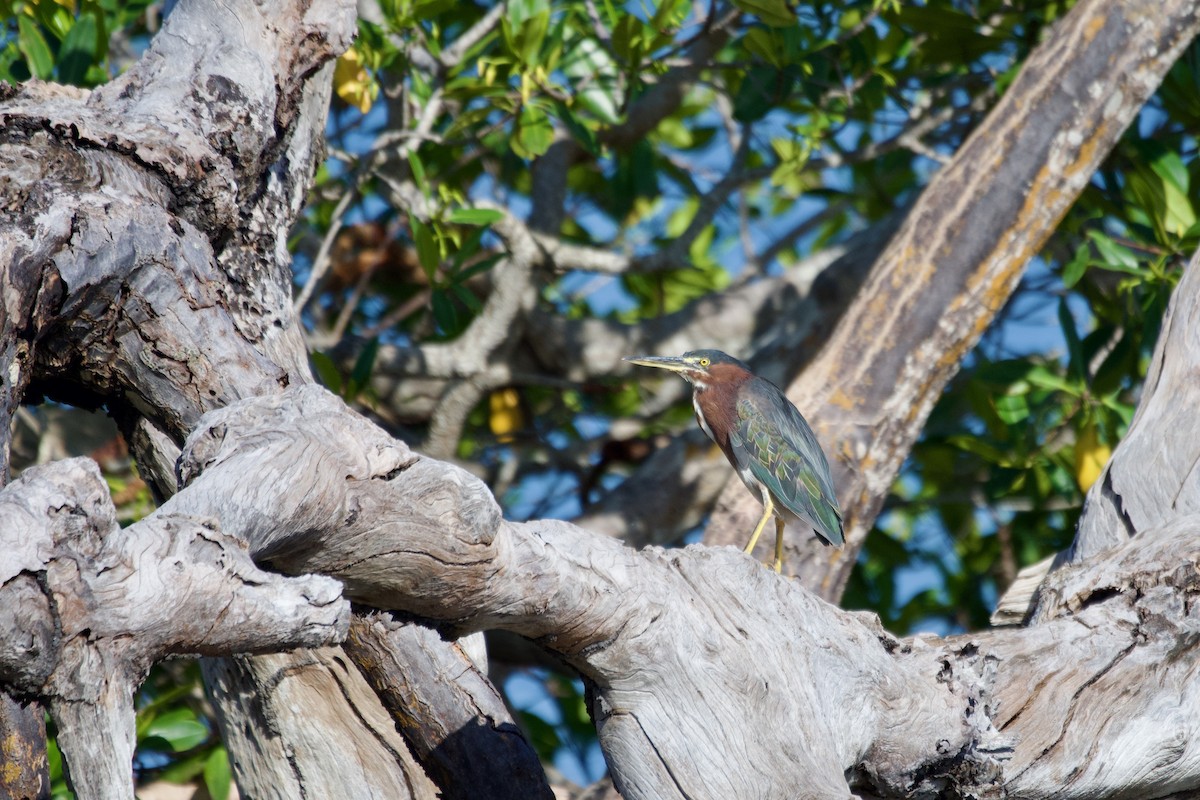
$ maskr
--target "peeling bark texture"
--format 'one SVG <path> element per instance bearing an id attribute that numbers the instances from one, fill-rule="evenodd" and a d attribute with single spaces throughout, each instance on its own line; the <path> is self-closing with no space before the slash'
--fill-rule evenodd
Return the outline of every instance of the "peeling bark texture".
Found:
<path id="1" fill-rule="evenodd" d="M 119 529 L 105 483 L 93 461 L 75 458 L 28 470 L 0 493 L 0 551 L 6 554 L 0 573 L 0 607 L 21 610 L 4 623 L 19 621 L 21 631 L 8 630 L 0 643 L 0 682 L 28 696 L 50 697 L 50 710 L 60 728 L 58 740 L 75 793 L 88 798 L 131 798 L 131 763 L 134 749 L 133 692 L 152 663 L 169 655 L 259 652 L 329 643 L 345 636 L 350 614 L 336 582 L 319 575 L 290 579 L 255 568 L 242 544 L 215 529 L 209 520 L 158 512 L 127 528 Z"/>
<path id="2" fill-rule="evenodd" d="M 1190 428 L 1200 395 L 1194 376 L 1200 363 L 1200 271 L 1195 254 L 1171 298 L 1134 421 L 1117 447 L 1123 458 L 1112 458 L 1087 495 L 1084 513 L 1068 558 L 1077 563 L 1181 514 L 1200 514 L 1200 442 L 1196 437 L 1177 434 Z"/>
<path id="3" fill-rule="evenodd" d="M 846 523 L 847 546 L 842 551 L 822 547 L 806 530 L 788 533 L 788 569 L 825 598 L 839 598 L 861 546 L 904 459 L 947 381 L 1014 289 L 1023 270 L 1175 60 L 1200 29 L 1197 0 L 1081 0 L 1057 25 L 1030 57 L 993 111 L 925 190 L 818 357 L 790 387 L 789 396 L 810 420 L 829 457 Z M 742 542 L 760 513 L 756 500 L 734 480 L 723 493 L 705 539 L 716 545 Z"/>

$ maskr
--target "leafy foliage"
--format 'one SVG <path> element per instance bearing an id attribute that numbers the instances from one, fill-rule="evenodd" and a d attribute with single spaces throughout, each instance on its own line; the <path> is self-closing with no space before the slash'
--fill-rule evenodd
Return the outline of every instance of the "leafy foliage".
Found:
<path id="1" fill-rule="evenodd" d="M 102 84 L 112 77 L 118 59 L 109 45 L 113 34 L 121 36 L 123 46 L 143 41 L 148 31 L 146 12 L 154 0 L 87 0 L 80 3 L 51 0 L 3 0 L 0 4 L 0 19 L 5 20 L 0 50 L 0 80 L 17 83 L 33 78 L 88 87 Z"/>

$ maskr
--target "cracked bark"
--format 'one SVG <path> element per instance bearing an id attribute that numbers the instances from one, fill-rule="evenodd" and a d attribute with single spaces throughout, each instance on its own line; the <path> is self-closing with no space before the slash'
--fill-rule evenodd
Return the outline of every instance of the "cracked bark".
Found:
<path id="1" fill-rule="evenodd" d="M 197 0 L 178 4 L 142 60 L 115 82 L 90 93 L 32 81 L 0 99 L 0 163 L 5 164 L 4 205 L 14 213 L 0 217 L 0 264 L 3 268 L 3 361 L 5 411 L 42 395 L 84 406 L 106 405 L 119 423 L 159 497 L 172 494 L 177 447 L 203 413 L 239 397 L 279 392 L 282 387 L 310 380 L 302 339 L 291 314 L 288 230 L 305 197 L 314 166 L 321 159 L 321 134 L 329 97 L 329 78 L 318 67 L 346 48 L 354 21 L 348 3 L 298 4 L 266 9 Z M 294 796 L 324 785 L 327 795 L 367 796 L 407 788 L 412 797 L 430 797 L 436 790 L 407 754 L 407 746 L 375 695 L 344 656 L 319 652 L 208 662 L 205 668 L 242 791 L 259 797 Z M 132 746 L 130 691 L 141 673 L 135 669 L 111 697 L 111 734 L 91 737 L 97 753 L 108 748 L 103 765 L 91 769 L 87 747 L 66 755 L 85 796 L 131 796 L 128 751 Z M 80 707 L 55 701 L 54 688 L 29 682 L 15 684 L 26 695 L 50 697 L 52 713 L 71 714 Z M 266 644 L 265 649 L 284 649 L 316 641 Z M 427 703 L 421 709 L 436 719 L 443 709 Z M 447 643 L 444 654 L 469 664 Z M 258 653 L 242 645 L 224 652 Z M 437 676 L 412 676 L 416 686 Z M 503 706 L 488 711 L 504 719 Z M 68 726 L 91 724 L 84 716 Z M 322 721 L 315 739 L 312 720 Z"/>

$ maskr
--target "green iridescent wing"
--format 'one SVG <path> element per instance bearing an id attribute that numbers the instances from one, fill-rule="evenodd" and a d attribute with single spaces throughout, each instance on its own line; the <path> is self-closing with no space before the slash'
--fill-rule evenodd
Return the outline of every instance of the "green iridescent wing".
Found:
<path id="1" fill-rule="evenodd" d="M 755 379 L 745 386 L 739 394 L 735 429 L 730 433 L 730 443 L 742 475 L 748 471 L 753 478 L 767 487 L 777 502 L 808 523 L 827 541 L 839 545 L 844 541 L 840 512 L 833 487 L 827 460 L 807 422 L 778 388 L 765 380 Z"/>

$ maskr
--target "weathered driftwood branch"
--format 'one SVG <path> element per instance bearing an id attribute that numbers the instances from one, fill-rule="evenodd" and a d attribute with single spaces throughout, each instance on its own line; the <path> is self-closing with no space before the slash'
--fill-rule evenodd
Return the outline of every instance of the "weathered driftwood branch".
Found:
<path id="1" fill-rule="evenodd" d="M 28 696 L 46 699 L 60 730 L 59 740 L 76 793 L 88 798 L 132 798 L 131 763 L 135 741 L 133 693 L 152 663 L 170 655 L 263 652 L 329 643 L 345 637 L 350 611 L 336 581 L 320 576 L 290 578 L 257 569 L 240 541 L 221 533 L 211 520 L 159 512 L 124 530 L 119 527 L 106 485 L 93 461 L 78 458 L 28 470 L 0 494 L 0 605 L 7 611 L 0 620 L 0 682 Z"/>
<path id="2" fill-rule="evenodd" d="M 848 553 L 821 547 L 807 532 L 796 532 L 788 562 L 804 582 L 828 598 L 839 598 L 861 545 L 893 481 L 943 387 L 1015 287 L 1021 273 L 1200 26 L 1197 0 L 1080 0 L 1032 54 L 989 116 L 959 149 L 953 161 L 931 181 L 819 355 L 790 388 L 789 397 L 808 415 L 829 456 L 847 523 Z M 705 541 L 722 545 L 741 541 L 758 515 L 757 500 L 732 481 L 719 501 Z"/>
<path id="3" fill-rule="evenodd" d="M 344 0 L 262 6 L 240 0 L 179 2 L 144 57 L 113 83 L 91 93 L 33 82 L 0 95 L 0 159 L 10 180 L 4 203 L 13 211 L 0 219 L 0 375 L 0 412 L 41 394 L 81 405 L 105 404 L 120 423 L 159 497 L 174 492 L 173 452 L 203 413 L 237 398 L 277 391 L 286 384 L 310 380 L 304 346 L 291 311 L 288 232 L 304 201 L 320 148 L 331 83 L 316 71 L 348 45 L 353 29 L 353 4 Z M 206 665 L 212 690 L 240 785 L 254 796 L 297 796 L 307 786 L 329 786 L 332 794 L 363 796 L 407 788 L 411 796 L 426 797 L 434 791 L 410 760 L 390 718 L 345 656 L 321 652 Z M 311 718 L 321 718 L 325 737 L 317 744 L 308 733 Z M 434 720 L 446 709 L 424 702 L 420 709 Z M 359 762 L 368 741 L 378 757 Z"/>
<path id="4" fill-rule="evenodd" d="M 965 708 L 981 704 L 975 685 L 947 686 L 914 667 L 898 667 L 880 630 L 824 603 L 733 549 L 632 550 L 615 541 L 557 522 L 507 524 L 483 484 L 452 466 L 416 457 L 319 388 L 299 387 L 274 398 L 244 401 L 212 414 L 190 439 L 180 465 L 185 486 L 163 509 L 188 514 L 206 507 L 248 538 L 256 557 L 286 571 L 319 571 L 341 579 L 350 597 L 374 606 L 397 608 L 438 622 L 448 634 L 498 627 L 532 638 L 574 664 L 589 681 L 602 744 L 626 797 L 767 797 L 790 785 L 809 786 L 813 797 L 846 797 L 845 769 L 870 757 L 872 774 L 890 785 L 917 785 L 928 758 L 981 760 L 975 740 L 988 738 L 963 716 Z M 750 765 L 775 750 L 782 754 L 769 770 L 713 766 Z M 256 486 L 287 487 L 267 498 Z M 919 709 L 924 710 L 924 726 L 912 725 Z M 883 675 L 891 676 L 868 692 L 868 686 Z"/>
<path id="5" fill-rule="evenodd" d="M 1200 639 L 1200 516 L 1184 516 L 1147 530 L 1113 550 L 1052 574 L 1044 586 L 1034 626 L 1018 631 L 1007 629 L 949 641 L 946 646 L 976 647 L 982 655 L 996 659 L 996 725 L 1020 742 L 1005 770 L 1008 796 L 1090 800 L 1103 797 L 1156 798 L 1200 789 Z"/>
<path id="6" fill-rule="evenodd" d="M 255 556 L 289 572 L 315 571 L 337 576 L 353 599 L 431 619 L 447 636 L 496 627 L 533 639 L 579 669 L 588 682 L 591 707 L 616 782 L 627 798 L 781 796 L 800 789 L 804 797 L 848 797 L 852 788 L 881 797 L 913 792 L 970 792 L 989 797 L 1011 788 L 1026 797 L 1055 797 L 1060 776 L 1078 772 L 1081 796 L 1108 797 L 1132 784 L 1140 764 L 1120 760 L 1121 741 L 1097 735 L 1101 727 L 1151 725 L 1158 705 L 1134 709 L 1103 693 L 1079 694 L 1120 663 L 1142 670 L 1168 647 L 1190 653 L 1193 622 L 1185 616 L 1157 628 L 1130 626 L 1131 619 L 1165 613 L 1164 603 L 1185 603 L 1197 587 L 1179 578 L 1180 533 L 1167 531 L 1134 582 L 1164 589 L 1025 631 L 1006 631 L 937 643 L 901 644 L 882 632 L 873 620 L 838 610 L 732 548 L 634 551 L 610 539 L 557 522 L 507 523 L 482 484 L 453 466 L 417 457 L 316 387 L 296 387 L 279 396 L 244 401 L 208 415 L 185 449 L 180 468 L 186 485 L 163 509 L 175 513 L 217 513 L 223 526 L 247 536 Z M 1091 741 L 1088 753 L 1046 739 L 1046 730 L 1063 730 L 1063 697 L 1077 714 L 1071 736 Z M 1165 693 L 1180 691 L 1193 672 L 1187 659 L 1179 666 L 1163 665 L 1156 686 Z M 1200 771 L 1175 765 L 1172 781 L 1200 786 Z M 261 486 L 286 487 L 285 492 L 263 494 Z M 1176 731 L 1190 747 L 1190 728 Z"/>

